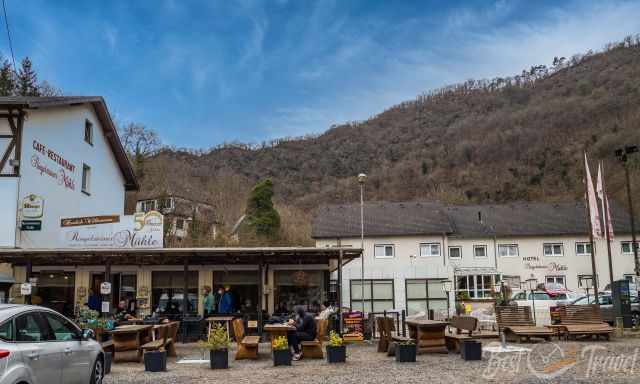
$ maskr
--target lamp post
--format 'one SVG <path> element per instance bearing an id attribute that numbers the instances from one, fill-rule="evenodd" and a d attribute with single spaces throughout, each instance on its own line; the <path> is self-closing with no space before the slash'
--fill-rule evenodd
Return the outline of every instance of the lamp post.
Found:
<path id="1" fill-rule="evenodd" d="M 364 283 L 364 260 L 365 256 L 364 247 L 364 184 L 366 180 L 366 174 L 360 173 L 357 177 L 358 182 L 360 186 L 360 208 L 361 230 L 361 248 L 363 252 L 361 262 L 361 290 L 362 308 L 363 318 L 365 313 L 365 306 Z"/>
<path id="2" fill-rule="evenodd" d="M 632 248 L 634 255 L 635 271 L 636 277 L 640 277 L 640 262 L 638 256 L 638 248 L 635 229 L 635 221 L 631 189 L 630 174 L 627 160 L 629 155 L 640 152 L 638 146 L 627 146 L 624 148 L 616 149 L 615 154 L 618 159 L 623 165 L 625 171 L 626 185 L 626 189 L 629 209 L 632 240 Z"/>
<path id="3" fill-rule="evenodd" d="M 452 289 L 453 284 L 451 280 L 446 280 L 442 281 L 442 288 L 446 295 L 447 299 L 447 321 L 450 317 L 450 298 L 449 296 Z"/>
<path id="4" fill-rule="evenodd" d="M 587 298 L 587 305 L 589 302 L 589 291 L 593 286 L 593 280 L 592 276 L 581 276 L 579 279 L 579 287 L 584 289 L 586 290 Z"/>
<path id="5" fill-rule="evenodd" d="M 535 301 L 535 291 L 537 287 L 537 279 L 534 277 L 530 277 L 532 278 L 528 279 L 524 282 L 525 286 L 525 290 L 527 287 L 531 292 L 532 300 L 533 314 L 534 324 L 537 324 L 536 314 Z"/>

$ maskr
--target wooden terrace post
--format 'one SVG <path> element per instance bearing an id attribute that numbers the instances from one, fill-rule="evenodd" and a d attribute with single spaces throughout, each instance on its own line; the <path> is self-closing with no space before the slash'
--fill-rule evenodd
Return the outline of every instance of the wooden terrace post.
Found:
<path id="1" fill-rule="evenodd" d="M 110 283 L 111 283 L 111 263 L 109 259 L 107 258 L 105 262 L 105 268 L 104 281 Z M 112 298 L 112 294 L 108 294 L 110 295 L 102 295 L 102 302 L 107 301 L 109 304 L 109 314 L 114 313 L 113 308 Z M 100 287 L 97 288 L 100 289 Z M 102 312 L 102 310 L 99 311 Z"/>
<path id="2" fill-rule="evenodd" d="M 184 257 L 183 288 L 183 306 L 182 311 L 183 319 L 187 317 L 188 311 L 188 285 L 189 263 L 188 256 Z"/>
<path id="3" fill-rule="evenodd" d="M 263 262 L 264 261 L 260 260 L 258 266 L 258 288 L 257 319 L 257 330 L 260 337 L 262 336 L 263 310 L 263 301 L 264 297 L 263 290 Z"/>
<path id="4" fill-rule="evenodd" d="M 32 275 L 32 261 L 30 255 L 27 259 L 26 270 L 26 281 L 24 282 L 30 282 L 30 279 Z M 27 295 L 25 298 L 25 304 L 31 304 L 31 295 Z"/>
<path id="5" fill-rule="evenodd" d="M 343 332 L 342 315 L 341 311 L 342 305 L 342 274 L 343 254 L 343 250 L 340 248 L 338 258 L 338 268 L 336 289 L 337 293 L 337 307 L 338 305 L 337 311 L 339 324 L 338 327 L 340 336 Z"/>

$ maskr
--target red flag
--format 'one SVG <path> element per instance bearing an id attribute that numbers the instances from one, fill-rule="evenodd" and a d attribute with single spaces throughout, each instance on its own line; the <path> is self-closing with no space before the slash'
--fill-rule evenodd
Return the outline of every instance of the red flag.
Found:
<path id="1" fill-rule="evenodd" d="M 585 179 L 587 194 L 587 203 L 589 207 L 590 216 L 590 220 L 592 228 L 593 234 L 594 239 L 599 239 L 602 233 L 599 210 L 590 172 L 586 153 L 585 151 L 585 163 L 586 181 Z"/>
<path id="2" fill-rule="evenodd" d="M 604 216 L 605 221 L 605 225 L 607 228 L 609 237 L 609 241 L 613 241 L 614 237 L 610 208 L 608 197 L 606 194 L 604 180 L 601 163 L 599 163 L 598 168 L 598 173 L 596 185 L 596 192 L 598 196 L 601 201 L 602 208 L 602 212 Z"/>

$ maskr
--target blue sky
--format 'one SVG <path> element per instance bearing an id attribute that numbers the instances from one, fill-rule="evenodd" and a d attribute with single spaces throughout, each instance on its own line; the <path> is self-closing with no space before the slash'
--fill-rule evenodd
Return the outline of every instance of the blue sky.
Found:
<path id="1" fill-rule="evenodd" d="M 332 124 L 365 119 L 392 105 L 433 88 L 468 79 L 510 75 L 534 64 L 549 64 L 554 56 L 566 56 L 591 49 L 600 49 L 606 43 L 640 31 L 640 2 L 474 1 L 368 1 L 345 0 L 201 1 L 190 0 L 82 1 L 6 0 L 17 59 L 30 55 L 39 74 L 70 95 L 104 95 L 114 117 L 121 122 L 138 121 L 158 131 L 166 144 L 182 147 L 206 148 L 228 141 L 257 142 L 280 137 L 322 132 Z M 8 58 L 6 34 L 0 34 L 0 50 Z"/>

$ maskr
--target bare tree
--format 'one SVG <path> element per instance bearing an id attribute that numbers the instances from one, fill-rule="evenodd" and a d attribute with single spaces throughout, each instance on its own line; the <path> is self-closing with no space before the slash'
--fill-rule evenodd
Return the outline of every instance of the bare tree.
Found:
<path id="1" fill-rule="evenodd" d="M 133 122 L 125 125 L 121 128 L 119 134 L 124 147 L 131 159 L 134 165 L 137 174 L 141 175 L 143 170 L 143 166 L 145 159 L 154 154 L 161 146 L 161 140 L 156 132 L 142 124 Z"/>

